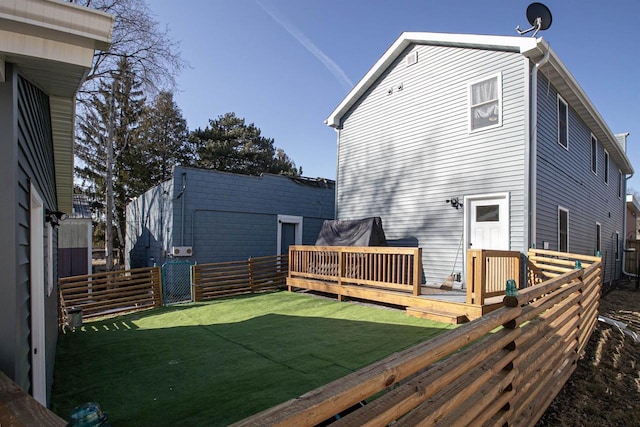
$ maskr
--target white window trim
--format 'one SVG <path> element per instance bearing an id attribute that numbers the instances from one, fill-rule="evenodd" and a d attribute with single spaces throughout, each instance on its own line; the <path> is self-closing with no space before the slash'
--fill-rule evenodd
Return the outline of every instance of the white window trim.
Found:
<path id="1" fill-rule="evenodd" d="M 560 228 L 560 211 L 566 212 L 567 220 L 567 243 L 566 252 L 568 253 L 570 249 L 570 230 L 569 213 L 569 209 L 559 206 L 558 205 L 557 224 L 557 248 L 558 252 L 561 252 L 560 237 L 561 237 Z"/>
<path id="2" fill-rule="evenodd" d="M 569 107 L 567 102 L 558 94 L 557 97 L 557 143 L 563 148 L 569 152 Z M 566 108 L 565 109 L 566 115 L 565 119 L 566 127 L 566 141 L 567 145 L 565 146 L 560 143 L 560 131 L 561 133 L 560 124 L 560 103 L 564 104 Z"/>
<path id="3" fill-rule="evenodd" d="M 614 234 L 615 234 L 615 243 L 616 245 L 614 253 L 615 255 L 615 261 L 619 261 L 620 259 L 620 234 L 617 230 Z"/>
<path id="4" fill-rule="evenodd" d="M 602 239 L 601 241 L 602 233 L 602 227 L 600 222 L 596 222 L 596 239 L 595 252 L 598 253 L 602 253 Z"/>
<path id="5" fill-rule="evenodd" d="M 597 157 L 598 149 L 598 141 L 596 137 L 592 134 L 591 135 L 591 169 L 592 173 L 596 176 L 599 174 L 597 172 L 598 168 L 598 155 Z M 595 170 L 594 170 L 593 166 L 594 160 L 595 158 Z M 595 143 L 595 148 L 594 145 L 594 141 Z"/>
<path id="6" fill-rule="evenodd" d="M 475 133 L 489 129 L 493 129 L 502 126 L 503 107 L 502 94 L 502 72 L 491 74 L 469 81 L 467 89 L 468 99 L 467 107 L 468 121 L 468 133 Z M 497 96 L 499 113 L 498 114 L 498 119 L 496 124 L 473 129 L 473 124 L 472 109 L 475 105 L 472 105 L 472 86 L 476 84 L 493 78 L 497 78 L 497 87 L 498 91 Z"/>
<path id="7" fill-rule="evenodd" d="M 277 219 L 277 254 L 281 254 L 282 244 L 282 224 L 284 223 L 295 224 L 295 245 L 302 245 L 303 221 L 303 216 L 282 215 L 278 214 Z"/>
<path id="8" fill-rule="evenodd" d="M 604 160 L 603 158 L 604 166 L 604 173 L 603 171 L 604 179 L 604 183 L 609 186 L 609 155 L 608 151 L 604 148 Z"/>

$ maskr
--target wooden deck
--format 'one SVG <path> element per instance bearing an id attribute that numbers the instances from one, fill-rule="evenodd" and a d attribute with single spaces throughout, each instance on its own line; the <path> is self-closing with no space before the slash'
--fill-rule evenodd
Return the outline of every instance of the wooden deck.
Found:
<path id="1" fill-rule="evenodd" d="M 287 278 L 288 290 L 304 289 L 336 295 L 339 300 L 347 298 L 371 301 L 404 307 L 409 315 L 457 324 L 476 319 L 500 307 L 504 293 L 504 278 L 511 278 L 514 274 L 519 275 L 519 253 L 499 251 L 476 251 L 469 254 L 475 263 L 471 265 L 470 274 L 466 290 L 441 289 L 424 286 L 422 282 L 421 248 L 331 247 L 291 246 L 289 256 L 289 274 Z M 482 280 L 486 283 L 501 283 L 501 287 L 480 286 L 472 280 Z M 477 266 L 487 265 L 482 272 Z M 504 259 L 509 262 L 495 262 Z M 515 277 L 516 281 L 520 282 L 519 277 Z"/>
<path id="2" fill-rule="evenodd" d="M 425 286 L 421 286 L 421 295 L 417 296 L 401 291 L 358 285 L 341 284 L 315 279 L 304 279 L 288 277 L 287 282 L 288 290 L 304 289 L 336 295 L 339 300 L 344 300 L 348 298 L 370 301 L 404 307 L 409 315 L 449 323 L 459 324 L 478 318 L 502 306 L 502 297 L 495 297 L 488 300 L 482 305 L 466 304 L 466 291 L 433 289 Z"/>

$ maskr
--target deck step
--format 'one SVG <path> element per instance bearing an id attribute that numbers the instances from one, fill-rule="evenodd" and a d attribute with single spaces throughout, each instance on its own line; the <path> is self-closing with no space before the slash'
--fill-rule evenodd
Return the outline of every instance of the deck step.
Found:
<path id="1" fill-rule="evenodd" d="M 406 311 L 407 315 L 419 318 L 427 319 L 444 323 L 459 324 L 468 322 L 469 320 L 467 316 L 444 311 L 440 310 L 433 309 L 429 309 L 418 307 L 406 307 Z"/>

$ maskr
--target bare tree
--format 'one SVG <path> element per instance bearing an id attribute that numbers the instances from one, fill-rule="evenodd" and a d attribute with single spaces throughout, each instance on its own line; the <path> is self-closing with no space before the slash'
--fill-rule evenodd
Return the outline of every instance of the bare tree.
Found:
<path id="1" fill-rule="evenodd" d="M 96 113 L 96 107 L 102 103 L 95 101 L 104 95 L 104 87 L 115 88 L 115 80 L 120 76 L 119 66 L 125 61 L 130 71 L 141 84 L 146 94 L 154 94 L 164 90 L 174 90 L 176 85 L 175 77 L 187 65 L 181 58 L 178 42 L 170 38 L 168 28 L 161 29 L 157 21 L 153 17 L 145 0 L 71 0 L 76 4 L 113 14 L 115 18 L 111 45 L 108 50 L 95 53 L 92 67 L 77 96 L 77 121 L 80 132 L 77 142 L 77 157 L 79 161 L 76 170 L 76 176 L 82 179 L 86 188 L 91 188 L 96 199 L 91 200 L 93 206 L 104 206 L 106 216 L 93 215 L 97 221 L 105 220 L 105 246 L 110 249 L 113 245 L 113 225 L 119 216 L 113 199 L 114 187 L 125 186 L 112 171 L 124 168 L 113 164 L 128 156 L 117 157 L 106 155 L 118 147 L 124 152 L 128 149 L 130 141 L 135 141 L 135 128 L 131 127 L 124 132 L 112 132 L 118 125 L 114 114 Z M 99 129 L 110 130 L 108 137 L 82 138 Z M 108 250 L 107 261 L 111 260 L 112 254 Z M 107 262 L 107 271 L 112 268 L 111 262 Z M 93 153 L 100 157 L 86 158 Z M 98 198 L 106 198 L 98 202 Z"/>

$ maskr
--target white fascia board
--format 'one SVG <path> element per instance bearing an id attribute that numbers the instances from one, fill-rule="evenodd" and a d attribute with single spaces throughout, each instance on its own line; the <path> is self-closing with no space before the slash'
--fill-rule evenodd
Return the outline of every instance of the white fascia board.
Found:
<path id="1" fill-rule="evenodd" d="M 338 128 L 342 117 L 386 70 L 407 47 L 412 44 L 424 44 L 442 46 L 462 47 L 471 48 L 514 51 L 521 53 L 532 50 L 536 47 L 540 39 L 506 36 L 440 33 L 418 32 L 403 32 L 334 110 L 325 121 L 328 126 Z"/>
<path id="2" fill-rule="evenodd" d="M 92 49 L 106 50 L 110 46 L 114 17 L 106 13 L 71 3 L 54 0 L 1 0 L 0 5 L 0 19 L 3 23 L 2 27 L 6 30 L 11 31 L 19 28 L 20 33 L 44 39 L 48 39 Z"/>

